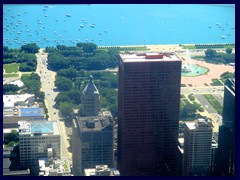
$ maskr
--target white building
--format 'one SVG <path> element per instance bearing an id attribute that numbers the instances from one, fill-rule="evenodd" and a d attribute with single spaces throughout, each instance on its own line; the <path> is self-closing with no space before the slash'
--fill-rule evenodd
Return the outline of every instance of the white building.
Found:
<path id="1" fill-rule="evenodd" d="M 4 109 L 7 108 L 14 108 L 16 106 L 29 106 L 33 104 L 34 104 L 35 100 L 35 95 L 33 94 L 20 94 L 18 95 L 3 95 L 3 103 Z"/>
<path id="2" fill-rule="evenodd" d="M 39 158 L 48 157 L 50 153 L 53 158 L 60 158 L 60 137 L 59 128 L 56 122 L 50 122 L 42 121 L 34 122 L 20 121 L 18 122 L 19 126 L 19 145 L 20 161 L 20 165 L 24 167 L 27 167 L 31 169 L 31 173 L 38 173 L 39 167 L 39 166 L 38 162 Z M 49 150 L 49 148 L 52 148 L 52 154 Z"/>
<path id="3" fill-rule="evenodd" d="M 39 161 L 39 176 L 71 176 L 71 171 L 68 159 L 57 159 L 55 160 L 51 158 L 52 159 L 46 158 L 40 158 Z"/>
<path id="4" fill-rule="evenodd" d="M 186 122 L 186 125 L 184 135 L 184 141 L 183 170 L 183 175 L 186 176 L 206 176 L 210 175 L 211 171 L 211 166 L 212 144 L 212 124 L 210 120 L 206 119 L 199 119 L 192 122 Z"/>

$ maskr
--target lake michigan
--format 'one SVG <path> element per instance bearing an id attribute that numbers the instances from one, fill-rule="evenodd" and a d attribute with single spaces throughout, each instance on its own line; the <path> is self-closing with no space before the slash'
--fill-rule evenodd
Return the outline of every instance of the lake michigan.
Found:
<path id="1" fill-rule="evenodd" d="M 100 46 L 142 45 L 163 44 L 191 44 L 214 43 L 235 43 L 235 5 L 218 5 L 196 4 L 118 4 L 66 5 L 48 4 L 50 5 L 3 5 L 3 45 L 12 48 L 17 48 L 22 46 L 23 44 L 35 42 L 42 48 L 49 46 L 55 46 L 58 44 L 71 46 L 75 46 L 79 42 L 92 42 Z"/>

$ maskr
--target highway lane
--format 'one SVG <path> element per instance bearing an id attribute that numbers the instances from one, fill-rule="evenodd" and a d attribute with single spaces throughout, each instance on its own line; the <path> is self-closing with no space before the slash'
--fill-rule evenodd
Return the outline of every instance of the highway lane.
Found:
<path id="1" fill-rule="evenodd" d="M 58 109 L 55 108 L 55 102 L 54 100 L 57 95 L 59 92 L 52 91 L 54 90 L 55 84 L 54 84 L 56 72 L 51 71 L 47 69 L 47 61 L 46 63 L 47 57 L 47 53 L 38 53 L 39 54 L 36 54 L 38 63 L 36 72 L 38 73 L 41 79 L 41 89 L 45 94 L 45 103 L 47 107 L 49 116 L 49 121 L 56 121 L 59 127 L 59 129 L 61 137 L 61 157 L 64 158 L 68 158 L 71 165 L 72 158 L 72 154 L 68 151 L 69 145 L 65 125 L 63 121 L 60 121 L 59 113 Z"/>
<path id="2" fill-rule="evenodd" d="M 218 113 L 216 111 L 209 103 L 205 98 L 203 98 L 205 97 L 200 94 L 196 94 L 194 95 L 197 99 L 207 111 L 209 113 Z"/>

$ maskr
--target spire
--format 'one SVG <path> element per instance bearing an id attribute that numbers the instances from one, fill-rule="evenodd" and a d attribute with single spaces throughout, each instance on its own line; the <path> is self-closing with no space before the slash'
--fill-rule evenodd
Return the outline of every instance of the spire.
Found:
<path id="1" fill-rule="evenodd" d="M 93 78 L 93 76 L 91 74 L 89 77 L 89 82 L 92 82 Z"/>
<path id="2" fill-rule="evenodd" d="M 91 93 L 98 92 L 98 90 L 93 82 L 93 77 L 91 74 L 89 77 L 89 82 L 84 89 L 84 93 Z"/>

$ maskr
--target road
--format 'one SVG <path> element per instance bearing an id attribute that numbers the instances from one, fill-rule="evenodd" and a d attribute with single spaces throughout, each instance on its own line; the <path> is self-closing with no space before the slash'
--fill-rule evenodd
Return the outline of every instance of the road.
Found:
<path id="1" fill-rule="evenodd" d="M 209 113 L 218 113 L 216 111 L 209 103 L 205 98 L 205 97 L 200 94 L 195 94 L 194 96 L 196 97 L 201 104 L 207 111 Z"/>
<path id="2" fill-rule="evenodd" d="M 206 86 L 202 87 L 181 87 L 181 94 L 192 94 L 190 93 L 197 94 L 211 94 L 215 95 L 213 94 L 223 95 L 224 87 L 225 86 Z"/>
<path id="3" fill-rule="evenodd" d="M 48 70 L 47 67 L 46 62 L 48 54 L 46 53 L 42 53 L 42 52 L 36 54 L 37 58 L 37 69 L 36 71 L 40 77 L 41 81 L 41 89 L 45 94 L 45 103 L 48 109 L 49 121 L 56 121 L 58 125 L 61 138 L 61 157 L 64 158 L 68 158 L 71 165 L 72 159 L 72 154 L 68 151 L 69 147 L 69 143 L 68 140 L 65 126 L 64 121 L 60 121 L 59 113 L 58 109 L 55 108 L 55 102 L 54 100 L 57 95 L 60 92 L 57 92 L 53 91 L 55 84 L 54 86 L 56 72 Z"/>

